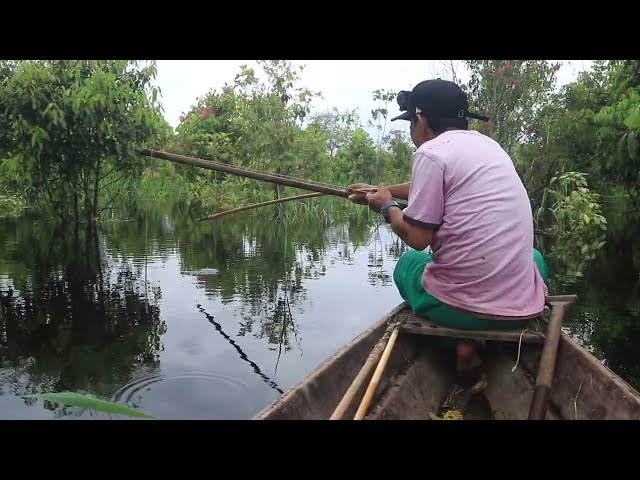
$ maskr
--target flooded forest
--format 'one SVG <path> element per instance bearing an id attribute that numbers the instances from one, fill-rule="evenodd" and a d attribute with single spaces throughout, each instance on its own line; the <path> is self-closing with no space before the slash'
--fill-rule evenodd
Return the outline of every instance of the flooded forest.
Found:
<path id="1" fill-rule="evenodd" d="M 259 71 L 243 66 L 226 84 L 187 104 L 175 130 L 163 116 L 162 95 L 154 85 L 156 62 L 102 61 L 0 61 L 0 258 L 0 419 L 124 419 L 128 416 L 52 400 L 41 394 L 82 394 L 162 419 L 249 419 L 310 373 L 315 367 L 402 301 L 391 279 L 396 260 L 408 248 L 374 211 L 341 198 L 324 196 L 268 206 L 208 220 L 207 216 L 224 210 L 309 192 L 141 155 L 137 149 L 148 148 L 311 181 L 339 189 L 356 182 L 395 184 L 409 181 L 414 144 L 388 120 L 397 113 L 396 92 L 382 89 L 370 93 L 377 106 L 367 123 L 353 111 L 314 111 L 314 101 L 321 93 L 304 88 L 304 70 L 287 61 L 258 61 Z M 510 155 L 529 194 L 536 232 L 535 243 L 549 263 L 552 294 L 577 294 L 580 301 L 567 312 L 563 330 L 632 386 L 640 389 L 640 170 L 640 61 L 598 61 L 569 84 L 557 87 L 557 62 L 517 60 L 464 61 L 471 78 L 463 85 L 473 109 L 492 118 L 488 123 L 471 121 L 471 127 L 497 140 Z"/>

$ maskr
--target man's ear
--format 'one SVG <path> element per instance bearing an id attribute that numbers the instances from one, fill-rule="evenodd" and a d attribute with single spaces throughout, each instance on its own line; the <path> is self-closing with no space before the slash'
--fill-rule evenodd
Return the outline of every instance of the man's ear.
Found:
<path id="1" fill-rule="evenodd" d="M 417 115 L 417 123 L 420 130 L 426 132 L 429 127 L 429 123 L 426 117 L 422 115 L 418 114 Z"/>

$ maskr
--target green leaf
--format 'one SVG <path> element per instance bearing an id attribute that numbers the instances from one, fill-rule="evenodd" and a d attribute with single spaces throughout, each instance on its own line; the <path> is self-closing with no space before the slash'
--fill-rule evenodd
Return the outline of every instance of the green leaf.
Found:
<path id="1" fill-rule="evenodd" d="M 34 398 L 61 404 L 79 407 L 102 412 L 116 414 L 120 414 L 132 417 L 143 418 L 154 418 L 142 412 L 136 411 L 123 406 L 98 399 L 90 395 L 84 395 L 73 392 L 59 392 L 57 393 L 51 393 L 24 395 L 23 398 Z"/>
<path id="2" fill-rule="evenodd" d="M 636 108 L 637 109 L 634 109 L 630 115 L 625 118 L 624 123 L 627 128 L 631 129 L 635 129 L 640 128 L 640 109 Z"/>

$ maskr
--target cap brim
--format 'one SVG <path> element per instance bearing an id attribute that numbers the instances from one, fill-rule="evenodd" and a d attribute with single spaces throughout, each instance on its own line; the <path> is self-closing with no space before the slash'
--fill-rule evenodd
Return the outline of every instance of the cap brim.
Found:
<path id="1" fill-rule="evenodd" d="M 408 121 L 412 119 L 412 117 L 416 114 L 409 112 L 411 111 L 407 111 L 403 113 L 402 114 L 391 119 L 391 121 L 400 120 L 406 120 Z"/>
<path id="2" fill-rule="evenodd" d="M 467 117 L 476 119 L 482 121 L 488 121 L 491 119 L 487 116 L 486 116 L 473 112 L 467 112 Z"/>

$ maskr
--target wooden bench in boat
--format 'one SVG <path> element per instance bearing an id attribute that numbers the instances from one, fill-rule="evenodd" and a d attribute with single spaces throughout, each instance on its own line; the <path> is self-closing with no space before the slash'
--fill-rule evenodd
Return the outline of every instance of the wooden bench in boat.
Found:
<path id="1" fill-rule="evenodd" d="M 461 330 L 444 327 L 438 325 L 409 311 L 404 311 L 396 316 L 396 320 L 401 323 L 399 329 L 401 333 L 459 338 L 478 340 L 491 340 L 505 342 L 543 343 L 545 338 L 543 325 L 543 321 L 530 321 L 526 329 L 499 331 L 501 330 Z"/>
<path id="2" fill-rule="evenodd" d="M 479 340 L 487 340 L 503 342 L 544 343 L 547 324 L 547 320 L 542 316 L 530 319 L 526 329 L 510 330 L 461 330 L 440 326 L 425 318 L 419 316 L 406 309 L 395 315 L 396 321 L 400 323 L 399 329 L 402 333 Z M 547 296 L 547 302 L 551 304 L 562 301 L 570 301 L 576 299 L 574 295 Z"/>

